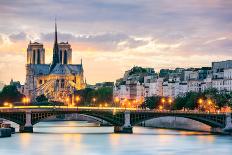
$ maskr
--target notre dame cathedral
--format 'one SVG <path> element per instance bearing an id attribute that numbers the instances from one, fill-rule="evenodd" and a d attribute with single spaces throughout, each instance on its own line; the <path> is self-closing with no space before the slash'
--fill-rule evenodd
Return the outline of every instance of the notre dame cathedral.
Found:
<path id="1" fill-rule="evenodd" d="M 33 43 L 30 42 L 27 49 L 27 53 L 26 76 L 26 81 L 24 87 L 24 94 L 30 98 L 31 100 L 35 100 L 36 97 L 43 94 L 50 100 L 64 102 L 68 96 L 70 96 L 76 90 L 82 89 L 86 87 L 86 83 L 84 80 L 82 60 L 80 64 L 72 64 L 72 50 L 71 45 L 67 42 L 62 42 L 58 43 L 57 34 L 57 26 L 55 22 L 55 37 L 53 51 L 53 59 L 51 64 L 45 64 L 45 50 L 42 43 L 35 42 Z"/>

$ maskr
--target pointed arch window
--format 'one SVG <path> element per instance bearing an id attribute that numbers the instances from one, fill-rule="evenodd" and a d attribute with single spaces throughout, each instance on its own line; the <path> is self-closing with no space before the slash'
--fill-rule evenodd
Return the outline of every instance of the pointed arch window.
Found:
<path id="1" fill-rule="evenodd" d="M 67 64 L 67 51 L 65 49 L 64 54 L 64 62 L 63 60 L 64 64 Z"/>
<path id="2" fill-rule="evenodd" d="M 40 49 L 38 49 L 37 54 L 37 64 L 40 64 L 41 60 L 40 53 Z"/>
<path id="3" fill-rule="evenodd" d="M 59 55 L 59 60 L 61 64 L 62 62 L 62 50 L 60 50 Z"/>
<path id="4" fill-rule="evenodd" d="M 35 52 L 37 51 L 33 50 L 33 56 L 32 63 L 35 64 Z"/>

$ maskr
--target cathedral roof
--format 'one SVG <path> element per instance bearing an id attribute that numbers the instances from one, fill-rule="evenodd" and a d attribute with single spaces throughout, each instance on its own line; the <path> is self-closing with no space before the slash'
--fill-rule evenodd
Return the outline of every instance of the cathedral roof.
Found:
<path id="1" fill-rule="evenodd" d="M 64 75 L 73 74 L 79 74 L 83 71 L 82 66 L 83 65 L 73 65 L 61 64 L 57 64 L 51 72 L 50 74 Z"/>
<path id="2" fill-rule="evenodd" d="M 50 65 L 48 64 L 30 64 L 30 66 L 33 70 L 34 75 L 45 75 L 49 74 Z"/>

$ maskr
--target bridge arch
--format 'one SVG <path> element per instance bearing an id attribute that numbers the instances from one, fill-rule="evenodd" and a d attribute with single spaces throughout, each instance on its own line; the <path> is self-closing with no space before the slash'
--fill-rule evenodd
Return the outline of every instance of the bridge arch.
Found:
<path id="1" fill-rule="evenodd" d="M 141 115 L 131 113 L 131 125 L 133 126 L 135 125 L 151 119 L 165 117 L 167 116 L 172 117 L 186 118 L 192 120 L 202 123 L 211 127 L 215 128 L 219 127 L 220 128 L 224 128 L 225 126 L 225 116 L 223 115 L 219 116 L 221 117 L 214 115 L 216 116 L 203 115 L 181 114 L 171 114 L 157 113 L 153 113 L 145 115 Z"/>
<path id="2" fill-rule="evenodd" d="M 0 118 L 13 122 L 19 125 L 24 125 L 25 123 L 26 116 L 25 113 L 21 112 L 23 113 L 0 113 Z"/>
<path id="3" fill-rule="evenodd" d="M 59 115 L 64 114 L 72 114 L 76 113 L 81 115 L 85 115 L 85 116 L 97 119 L 103 120 L 113 125 L 119 125 L 119 126 L 124 124 L 124 116 L 123 112 L 122 114 L 120 113 L 116 114 L 116 116 L 109 112 L 110 113 L 104 112 L 104 113 L 93 111 L 78 111 L 68 112 L 52 111 L 48 111 L 46 112 L 32 112 L 31 115 L 32 115 L 31 120 L 32 125 L 34 125 L 50 117 Z"/>

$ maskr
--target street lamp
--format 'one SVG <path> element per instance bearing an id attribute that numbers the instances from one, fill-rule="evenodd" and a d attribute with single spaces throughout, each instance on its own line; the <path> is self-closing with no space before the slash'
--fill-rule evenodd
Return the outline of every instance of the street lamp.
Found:
<path id="1" fill-rule="evenodd" d="M 80 97 L 78 96 L 76 96 L 75 99 L 75 100 L 78 105 L 79 100 L 80 102 Z M 74 104 L 74 106 L 75 106 L 75 105 Z"/>
<path id="2" fill-rule="evenodd" d="M 162 105 L 162 110 L 164 108 L 165 98 L 163 98 L 161 99 Z"/>
<path id="3" fill-rule="evenodd" d="M 163 110 L 163 106 L 161 104 L 159 107 L 159 110 L 163 111 L 161 110 Z"/>
<path id="4" fill-rule="evenodd" d="M 116 104 L 120 102 L 120 99 L 117 97 L 115 97 L 114 101 Z M 115 106 L 116 106 L 116 105 L 115 104 Z"/>
<path id="5" fill-rule="evenodd" d="M 109 104 L 105 103 L 105 107 L 108 107 L 108 105 Z"/>
<path id="6" fill-rule="evenodd" d="M 69 100 L 68 96 L 65 100 L 67 105 L 68 107 L 69 105 Z"/>
<path id="7" fill-rule="evenodd" d="M 8 102 L 4 102 L 3 106 L 4 105 L 5 106 L 9 106 L 9 103 Z"/>
<path id="8" fill-rule="evenodd" d="M 202 104 L 203 103 L 203 99 L 200 98 L 198 101 L 199 104 Z"/>
<path id="9" fill-rule="evenodd" d="M 95 96 L 92 100 L 95 106 L 96 100 Z"/>
<path id="10" fill-rule="evenodd" d="M 24 105 L 28 104 L 30 101 L 31 100 L 27 97 L 23 97 L 22 101 Z"/>

